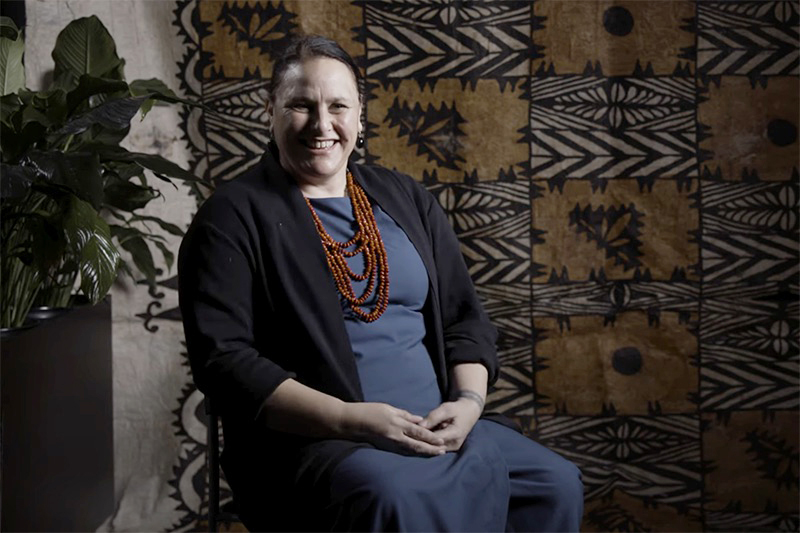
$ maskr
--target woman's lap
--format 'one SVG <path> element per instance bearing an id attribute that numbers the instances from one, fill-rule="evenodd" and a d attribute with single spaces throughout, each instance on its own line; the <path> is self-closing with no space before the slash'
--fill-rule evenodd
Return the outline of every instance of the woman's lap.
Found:
<path id="1" fill-rule="evenodd" d="M 490 421 L 480 420 L 460 451 L 435 457 L 406 456 L 370 448 L 358 449 L 339 463 L 330 476 L 330 498 L 326 508 L 336 529 L 458 530 L 502 531 L 509 527 L 515 530 L 578 530 L 582 508 L 582 489 L 577 468 L 555 453 L 509 428 Z"/>

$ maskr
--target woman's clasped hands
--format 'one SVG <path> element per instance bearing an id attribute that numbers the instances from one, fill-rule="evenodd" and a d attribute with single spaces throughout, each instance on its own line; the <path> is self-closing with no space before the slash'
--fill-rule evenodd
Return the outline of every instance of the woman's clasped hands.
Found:
<path id="1" fill-rule="evenodd" d="M 469 399 L 462 398 L 455 401 L 445 402 L 423 417 L 384 403 L 349 403 L 347 408 L 346 425 L 355 438 L 373 444 L 378 448 L 404 454 L 415 454 L 433 456 L 459 450 L 481 414 L 478 406 Z"/>

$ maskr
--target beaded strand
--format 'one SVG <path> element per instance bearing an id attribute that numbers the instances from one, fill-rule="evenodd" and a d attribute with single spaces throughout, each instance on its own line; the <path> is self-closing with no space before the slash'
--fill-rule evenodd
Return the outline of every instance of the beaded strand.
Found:
<path id="1" fill-rule="evenodd" d="M 389 286 L 388 263 L 384 244 L 377 226 L 372 208 L 364 191 L 353 178 L 348 169 L 346 176 L 346 186 L 351 200 L 354 217 L 358 228 L 354 236 L 346 242 L 335 241 L 325 229 L 309 199 L 305 198 L 324 249 L 327 262 L 338 290 L 345 299 L 355 315 L 364 322 L 373 322 L 383 314 L 388 304 Z M 355 256 L 363 252 L 364 270 L 360 275 L 352 271 L 346 259 Z M 377 283 L 377 300 L 373 311 L 367 312 L 361 308 L 375 289 Z M 353 287 L 353 280 L 360 281 L 368 280 L 362 296 L 356 297 Z M 351 250 L 347 249 L 356 246 Z"/>

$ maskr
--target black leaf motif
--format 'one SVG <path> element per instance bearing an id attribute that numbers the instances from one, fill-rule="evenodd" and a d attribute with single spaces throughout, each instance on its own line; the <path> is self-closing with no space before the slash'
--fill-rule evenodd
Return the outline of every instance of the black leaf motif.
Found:
<path id="1" fill-rule="evenodd" d="M 402 105 L 396 97 L 384 120 L 389 122 L 389 128 L 399 127 L 399 137 L 408 136 L 408 146 L 417 145 L 417 155 L 427 154 L 429 161 L 435 161 L 437 166 L 456 170 L 460 170 L 459 162 L 466 161 L 459 153 L 464 149 L 459 137 L 466 135 L 458 127 L 467 121 L 456 110 L 455 102 L 450 108 L 443 102 L 438 110 L 430 103 L 425 110 L 418 102 L 411 108 L 406 101 Z"/>
<path id="2" fill-rule="evenodd" d="M 765 477 L 774 481 L 778 489 L 785 485 L 787 489 L 797 488 L 800 484 L 798 477 L 798 466 L 800 459 L 797 448 L 783 438 L 764 430 L 754 430 L 747 433 L 744 439 L 749 443 L 747 453 L 754 454 L 758 470 L 762 472 Z"/>
<path id="3" fill-rule="evenodd" d="M 250 48 L 258 48 L 261 52 L 269 55 L 271 59 L 275 59 L 277 52 L 286 46 L 290 38 L 290 32 L 298 26 L 291 20 L 297 16 L 286 10 L 282 1 L 276 7 L 272 2 L 264 4 L 260 3 L 233 4 L 226 1 L 221 10 L 218 19 L 236 37 L 237 41 L 245 41 Z"/>
<path id="4" fill-rule="evenodd" d="M 640 229 L 643 225 L 640 219 L 644 216 L 632 205 L 606 208 L 601 206 L 594 210 L 590 204 L 582 208 L 577 203 L 569 217 L 569 225 L 574 226 L 577 234 L 585 233 L 588 241 L 595 241 L 599 249 L 605 250 L 606 257 L 615 259 L 615 265 L 622 265 L 627 270 L 643 265 L 639 258 L 643 255 L 640 249 L 642 243 L 638 238 L 641 234 Z"/>

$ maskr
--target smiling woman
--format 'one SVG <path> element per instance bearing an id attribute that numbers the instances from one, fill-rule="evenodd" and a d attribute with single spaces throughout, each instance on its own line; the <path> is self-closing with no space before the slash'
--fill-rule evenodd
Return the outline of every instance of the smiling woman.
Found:
<path id="1" fill-rule="evenodd" d="M 361 105 L 354 71 L 339 60 L 326 57 L 316 57 L 292 64 L 282 76 L 280 85 L 272 92 L 267 109 L 271 117 L 274 139 L 280 153 L 280 165 L 297 179 L 302 192 L 309 197 L 343 196 L 345 192 L 346 162 L 355 145 L 361 129 L 360 121 Z"/>
<path id="2" fill-rule="evenodd" d="M 578 531 L 584 494 L 576 466 L 508 427 L 509 420 L 483 413 L 487 388 L 497 377 L 496 333 L 478 299 L 452 228 L 432 195 L 410 177 L 381 167 L 356 164 L 348 160 L 361 134 L 358 67 L 337 43 L 321 37 L 298 37 L 275 63 L 269 100 L 274 141 L 255 170 L 220 187 L 199 210 L 182 244 L 179 262 L 180 303 L 194 380 L 220 411 L 227 443 L 221 461 L 246 527 L 251 530 Z"/>

